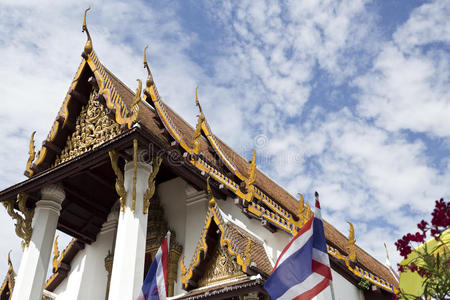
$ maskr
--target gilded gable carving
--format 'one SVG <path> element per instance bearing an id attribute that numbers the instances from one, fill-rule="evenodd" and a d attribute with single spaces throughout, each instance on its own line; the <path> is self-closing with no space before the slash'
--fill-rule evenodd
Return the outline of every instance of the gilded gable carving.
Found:
<path id="1" fill-rule="evenodd" d="M 211 259 L 208 261 L 205 272 L 201 278 L 198 283 L 199 287 L 206 286 L 212 283 L 240 276 L 245 275 L 241 270 L 240 266 L 236 263 L 228 253 L 221 248 L 219 242 L 215 248 L 212 255 Z"/>
<path id="2" fill-rule="evenodd" d="M 151 254 L 152 260 L 155 256 L 157 251 L 160 246 L 163 239 L 169 229 L 167 222 L 164 217 L 164 211 L 160 204 L 158 197 L 154 197 L 150 200 L 150 204 L 148 214 L 147 233 L 146 252 Z M 174 230 L 171 230 L 169 257 L 168 289 L 168 296 L 173 296 L 174 292 L 174 283 L 177 279 L 178 264 L 183 248 L 176 240 L 176 234 Z"/>
<path id="3" fill-rule="evenodd" d="M 90 95 L 88 103 L 82 109 L 76 121 L 75 130 L 72 135 L 68 137 L 65 147 L 57 157 L 54 163 L 54 166 L 67 161 L 84 153 L 94 149 L 103 143 L 116 137 L 120 132 L 120 125 L 107 116 L 105 107 L 96 99 L 97 95 L 97 91 L 93 90 Z"/>

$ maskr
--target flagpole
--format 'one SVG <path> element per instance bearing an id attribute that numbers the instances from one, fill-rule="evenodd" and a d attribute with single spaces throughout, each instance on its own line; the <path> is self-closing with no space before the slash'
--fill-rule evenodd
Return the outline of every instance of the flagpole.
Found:
<path id="1" fill-rule="evenodd" d="M 335 300 L 334 286 L 333 285 L 332 280 L 330 280 L 330 288 L 331 292 L 332 300 Z"/>

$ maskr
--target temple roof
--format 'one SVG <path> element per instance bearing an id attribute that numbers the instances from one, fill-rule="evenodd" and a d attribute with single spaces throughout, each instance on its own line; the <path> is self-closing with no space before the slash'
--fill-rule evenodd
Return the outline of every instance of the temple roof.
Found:
<path id="1" fill-rule="evenodd" d="M 204 175 L 210 176 L 219 188 L 242 200 L 239 204 L 247 216 L 261 220 L 263 224 L 270 223 L 270 230 L 280 229 L 294 236 L 300 225 L 295 220 L 302 217 L 295 212 L 299 209 L 299 202 L 282 187 L 256 168 L 255 157 L 249 162 L 233 150 L 213 134 L 205 118 L 200 118 L 196 128 L 193 128 L 161 100 L 149 69 L 149 77 L 142 102 L 140 98 L 141 88 L 134 93 L 100 62 L 96 54 L 92 49 L 87 53 L 85 48 L 82 60 L 59 113 L 34 163 L 27 167 L 27 173 L 32 178 L 11 188 L 0 193 L 0 200 L 5 200 L 21 189 L 28 190 L 39 188 L 32 177 L 45 173 L 53 168 L 61 169 L 71 161 L 61 162 L 61 166 L 55 166 L 55 161 L 66 146 L 68 137 L 75 131 L 75 122 L 82 109 L 88 102 L 87 96 L 92 88 L 88 83 L 97 85 L 98 93 L 94 100 L 103 104 L 106 114 L 119 125 L 122 131 L 111 137 L 100 141 L 93 152 L 102 147 L 107 150 L 124 136 L 145 134 L 147 139 L 156 144 L 167 152 L 178 150 L 181 168 L 188 168 L 206 181 Z M 360 248 L 356 247 L 358 263 L 373 273 L 387 281 L 393 286 L 397 285 L 389 270 Z M 328 244 L 345 254 L 348 240 L 331 225 L 325 221 L 325 232 Z M 240 251 L 245 248 L 242 244 L 247 233 L 232 225 L 226 225 Z M 257 265 L 263 273 L 270 274 L 270 267 L 262 261 Z M 253 240 L 256 249 L 261 249 L 259 241 Z M 205 136 L 197 134 L 200 127 Z M 102 218 L 105 219 L 107 210 L 104 210 Z M 105 203 L 105 207 L 113 203 Z M 90 235 L 95 236 L 94 230 Z"/>

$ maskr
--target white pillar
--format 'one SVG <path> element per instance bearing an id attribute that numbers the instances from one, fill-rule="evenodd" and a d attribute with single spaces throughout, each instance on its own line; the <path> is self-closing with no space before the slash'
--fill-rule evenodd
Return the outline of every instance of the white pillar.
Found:
<path id="1" fill-rule="evenodd" d="M 153 168 L 149 163 L 137 162 L 136 193 L 136 204 L 134 212 L 132 208 L 133 181 L 134 173 L 132 161 L 125 164 L 124 184 L 127 194 L 125 211 L 120 211 L 117 231 L 115 248 L 109 295 L 109 300 L 113 300 L 136 299 L 143 284 L 145 256 L 147 225 L 147 219 L 148 215 L 143 213 L 143 196 L 148 186 L 148 180 Z"/>
<path id="2" fill-rule="evenodd" d="M 65 193 L 63 189 L 60 185 L 50 185 L 41 189 L 41 200 L 36 203 L 35 213 L 32 224 L 33 231 L 29 246 L 25 250 L 22 258 L 13 293 L 12 300 L 41 300 L 44 285 L 46 277 L 54 238 L 62 202 L 65 198 Z"/>
<path id="3" fill-rule="evenodd" d="M 84 251 L 78 253 L 79 258 L 74 259 L 72 262 L 78 261 L 78 264 L 73 264 L 67 279 L 67 285 L 62 296 L 64 300 L 78 299 L 87 300 L 104 300 L 106 291 L 108 276 L 105 266 L 104 258 L 108 255 L 108 251 L 113 252 L 113 242 L 115 238 L 119 213 L 119 208 L 115 205 L 108 216 L 106 221 L 103 225 L 101 230 L 97 236 L 95 242 L 90 245 L 86 245 Z"/>

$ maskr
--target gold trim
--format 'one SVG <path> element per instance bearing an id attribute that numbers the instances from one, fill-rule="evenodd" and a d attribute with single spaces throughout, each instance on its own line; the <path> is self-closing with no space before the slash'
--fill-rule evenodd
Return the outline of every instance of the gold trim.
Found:
<path id="1" fill-rule="evenodd" d="M 327 250 L 328 254 L 344 262 L 349 270 L 359 278 L 363 278 L 369 280 L 373 284 L 382 288 L 387 291 L 398 294 L 399 290 L 394 286 L 390 283 L 379 277 L 363 269 L 356 265 L 353 268 L 348 258 L 349 257 L 342 254 L 336 249 L 328 245 L 327 246 Z"/>
<path id="2" fill-rule="evenodd" d="M 132 208 L 131 208 L 133 212 L 135 211 L 136 203 L 136 193 L 137 173 L 137 157 L 138 147 L 138 143 L 137 139 L 133 139 L 133 180 L 132 199 Z"/>
<path id="3" fill-rule="evenodd" d="M 110 151 L 109 152 L 110 159 L 111 161 L 111 165 L 116 176 L 116 180 L 115 187 L 116 191 L 120 198 L 119 199 L 122 211 L 125 211 L 127 193 L 125 189 L 124 182 L 124 177 L 122 172 L 119 168 L 118 164 L 119 154 L 114 150 Z"/>
<path id="4" fill-rule="evenodd" d="M 153 159 L 152 164 L 152 172 L 149 177 L 148 182 L 148 186 L 144 194 L 143 211 L 144 215 L 148 213 L 148 209 L 150 205 L 150 200 L 153 196 L 155 192 L 155 179 L 158 173 L 163 159 L 159 156 L 155 156 Z"/>
<path id="5" fill-rule="evenodd" d="M 228 228 L 216 203 L 214 201 L 214 205 L 210 206 L 207 213 L 204 227 L 203 228 L 201 236 L 198 242 L 190 264 L 187 269 L 184 263 L 184 257 L 180 260 L 181 280 L 184 289 L 188 289 L 192 277 L 195 269 L 205 257 L 208 247 L 206 240 L 207 233 L 212 221 L 216 223 L 221 233 L 220 234 L 219 244 L 222 249 L 226 249 L 229 255 L 236 258 L 236 262 L 241 268 L 243 272 L 247 272 L 248 267 L 251 265 L 251 257 L 250 253 L 251 249 L 251 239 L 248 243 L 245 249 L 241 249 L 236 241 L 232 239 L 231 231 Z M 212 196 L 210 203 L 213 198 Z"/>

